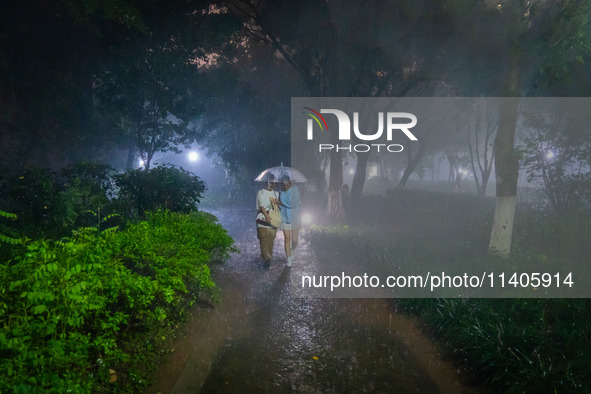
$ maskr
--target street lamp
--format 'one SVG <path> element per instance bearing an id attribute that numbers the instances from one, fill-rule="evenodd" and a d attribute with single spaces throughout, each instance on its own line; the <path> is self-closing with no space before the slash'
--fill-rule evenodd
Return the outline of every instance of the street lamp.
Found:
<path id="1" fill-rule="evenodd" d="M 189 160 L 194 162 L 198 160 L 199 158 L 198 153 L 194 151 L 190 151 L 192 152 L 189 152 L 188 157 Z"/>
<path id="2" fill-rule="evenodd" d="M 306 213 L 304 213 L 301 218 L 302 222 L 304 225 L 308 225 L 311 224 L 312 220 L 312 216 L 310 214 Z"/>

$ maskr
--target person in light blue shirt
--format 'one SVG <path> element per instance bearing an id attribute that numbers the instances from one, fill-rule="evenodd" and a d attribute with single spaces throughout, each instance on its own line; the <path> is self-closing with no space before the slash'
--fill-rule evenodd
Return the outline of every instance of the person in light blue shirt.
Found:
<path id="1" fill-rule="evenodd" d="M 283 232 L 284 236 L 284 247 L 287 259 L 287 266 L 291 266 L 292 258 L 291 251 L 297 246 L 298 240 L 299 230 L 301 226 L 300 220 L 301 214 L 301 202 L 299 189 L 296 185 L 292 185 L 291 180 L 286 177 L 281 179 L 281 184 L 282 190 L 279 196 L 279 203 L 282 220 L 280 228 Z"/>

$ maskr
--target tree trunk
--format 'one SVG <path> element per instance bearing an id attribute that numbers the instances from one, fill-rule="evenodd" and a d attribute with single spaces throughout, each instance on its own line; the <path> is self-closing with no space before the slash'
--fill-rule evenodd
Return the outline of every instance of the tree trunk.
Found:
<path id="1" fill-rule="evenodd" d="M 128 145 L 128 152 L 126 164 L 126 170 L 130 170 L 134 169 L 135 159 L 135 144 L 131 142 Z"/>
<path id="2" fill-rule="evenodd" d="M 398 184 L 397 189 L 403 189 L 406 185 L 407 181 L 414 171 L 414 170 L 423 157 L 425 150 L 425 145 L 422 143 L 420 143 L 419 150 L 416 155 L 412 156 L 412 151 L 409 145 L 408 150 L 408 163 Z"/>
<path id="3" fill-rule="evenodd" d="M 357 161 L 355 173 L 352 184 L 350 197 L 352 205 L 354 206 L 360 201 L 364 186 L 366 178 L 367 168 L 367 164 L 369 156 L 369 152 L 357 152 Z"/>
<path id="4" fill-rule="evenodd" d="M 342 195 L 343 177 L 342 153 L 336 150 L 331 150 L 330 157 L 330 171 L 328 197 L 328 219 L 331 224 L 334 224 L 343 222 L 345 217 L 344 212 L 344 207 Z"/>
<path id="5" fill-rule="evenodd" d="M 512 240 L 513 224 L 517 197 L 517 185 L 519 164 L 517 155 L 514 149 L 514 142 L 518 112 L 519 98 L 515 97 L 502 98 L 500 107 L 498 132 L 494 143 L 496 180 L 496 195 L 495 212 L 489 246 L 489 250 L 506 257 L 510 254 Z"/>
<path id="6" fill-rule="evenodd" d="M 478 190 L 478 194 L 481 198 L 485 198 L 486 196 L 486 192 L 488 181 L 490 176 L 490 172 L 486 172 L 482 174 L 482 182 Z"/>

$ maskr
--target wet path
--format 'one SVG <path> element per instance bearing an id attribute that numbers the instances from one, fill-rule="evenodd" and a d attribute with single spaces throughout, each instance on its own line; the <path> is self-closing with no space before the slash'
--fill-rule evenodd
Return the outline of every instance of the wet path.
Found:
<path id="1" fill-rule="evenodd" d="M 377 393 L 473 393 L 478 391 L 462 385 L 452 367 L 441 360 L 432 343 L 421 333 L 416 322 L 397 313 L 390 299 L 311 299 L 293 298 L 290 293 L 290 269 L 284 266 L 282 236 L 276 238 L 274 264 L 266 271 L 259 262 L 259 251 L 252 220 L 254 212 L 237 209 L 233 211 L 214 212 L 236 241 L 241 253 L 235 255 L 214 274 L 215 280 L 222 289 L 222 299 L 216 307 L 199 306 L 194 308 L 193 316 L 183 328 L 171 354 L 163 367 L 156 371 L 155 384 L 148 393 L 322 393 L 368 392 Z M 294 259 L 294 265 L 305 260 L 307 264 L 314 263 L 314 254 L 305 243 L 305 232 Z"/>

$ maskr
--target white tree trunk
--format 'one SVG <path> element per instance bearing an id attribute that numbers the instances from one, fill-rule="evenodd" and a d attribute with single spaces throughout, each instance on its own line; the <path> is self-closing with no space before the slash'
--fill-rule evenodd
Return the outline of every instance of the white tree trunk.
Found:
<path id="1" fill-rule="evenodd" d="M 517 197 L 515 196 L 497 196 L 496 201 L 494 218 L 489 246 L 490 251 L 496 252 L 505 257 L 510 254 L 513 228 Z"/>

